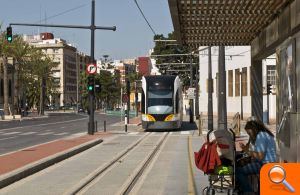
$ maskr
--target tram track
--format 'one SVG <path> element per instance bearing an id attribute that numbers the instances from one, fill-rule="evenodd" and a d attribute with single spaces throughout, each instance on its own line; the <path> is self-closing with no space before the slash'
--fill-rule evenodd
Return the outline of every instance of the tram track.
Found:
<path id="1" fill-rule="evenodd" d="M 155 145 L 142 161 L 142 162 L 138 164 L 134 170 L 129 176 L 126 181 L 121 184 L 117 194 L 129 194 L 137 182 L 149 165 L 153 160 L 159 150 L 161 146 L 166 140 L 169 134 L 170 133 L 165 133 L 160 136 L 158 141 L 153 144 L 148 144 L 150 138 L 151 133 L 147 133 L 120 153 L 108 163 L 98 168 L 83 179 L 79 182 L 71 189 L 63 194 L 85 194 L 88 190 L 92 189 L 95 184 L 99 180 L 105 178 L 106 174 L 118 168 L 118 165 L 130 157 L 129 157 L 132 152 L 140 147 L 148 147 L 151 145 Z M 157 134 L 156 136 L 155 138 L 157 138 Z"/>

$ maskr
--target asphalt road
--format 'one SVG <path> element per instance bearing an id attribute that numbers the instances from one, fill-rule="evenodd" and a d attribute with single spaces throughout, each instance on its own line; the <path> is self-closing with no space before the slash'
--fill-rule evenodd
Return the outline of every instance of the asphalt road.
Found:
<path id="1" fill-rule="evenodd" d="M 21 149 L 51 141 L 74 135 L 82 134 L 87 133 L 87 129 L 88 115 L 84 114 L 66 113 L 50 113 L 49 117 L 43 118 L 19 121 L 11 121 L 7 122 L 3 121 L 0 122 L 0 155 Z M 95 121 L 98 121 L 98 126 L 102 125 L 102 127 L 97 129 L 103 129 L 103 121 L 106 120 L 107 126 L 111 125 L 115 123 L 120 122 L 120 117 L 116 116 L 106 116 L 103 114 L 95 113 Z"/>

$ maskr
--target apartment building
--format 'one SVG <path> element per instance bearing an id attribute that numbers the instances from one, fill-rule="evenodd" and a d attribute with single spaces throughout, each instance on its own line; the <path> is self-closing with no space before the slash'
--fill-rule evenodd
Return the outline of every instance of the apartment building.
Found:
<path id="1" fill-rule="evenodd" d="M 39 35 L 24 35 L 23 37 L 24 41 L 28 42 L 29 44 L 41 49 L 42 51 L 53 59 L 53 61 L 58 63 L 58 66 L 54 69 L 54 73 L 53 75 L 55 82 L 57 86 L 57 94 L 53 95 L 53 97 L 50 97 L 50 103 L 58 106 L 71 105 L 76 103 L 77 97 L 77 74 L 78 74 L 76 61 L 77 57 L 77 48 L 69 44 L 65 40 L 58 38 L 54 38 L 53 34 L 49 33 L 42 33 Z"/>

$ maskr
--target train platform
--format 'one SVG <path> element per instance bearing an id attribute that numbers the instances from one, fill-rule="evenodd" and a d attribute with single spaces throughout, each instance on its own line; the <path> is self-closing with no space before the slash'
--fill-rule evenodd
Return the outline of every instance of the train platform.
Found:
<path id="1" fill-rule="evenodd" d="M 109 126 L 107 132 L 97 132 L 93 135 L 89 135 L 83 134 L 79 136 L 74 136 L 61 139 L 38 145 L 27 148 L 17 151 L 6 154 L 0 156 L 0 188 L 1 188 L 32 174 L 70 157 L 90 148 L 102 142 L 105 138 L 110 136 L 116 132 L 112 131 L 114 127 L 119 128 L 118 124 L 113 124 L 117 126 Z M 129 130 L 133 130 L 141 124 L 140 117 L 130 118 L 129 124 L 130 124 Z M 123 125 L 124 121 L 119 123 L 119 125 Z"/>

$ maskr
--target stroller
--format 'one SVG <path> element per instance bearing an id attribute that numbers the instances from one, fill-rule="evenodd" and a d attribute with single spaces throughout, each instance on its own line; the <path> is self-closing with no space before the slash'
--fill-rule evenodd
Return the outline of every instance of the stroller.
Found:
<path id="1" fill-rule="evenodd" d="M 203 194 L 213 195 L 217 192 L 221 192 L 223 193 L 227 191 L 227 195 L 235 194 L 235 166 L 236 168 L 235 159 L 236 154 L 235 141 L 235 134 L 232 129 L 229 129 L 225 131 L 216 131 L 212 130 L 207 133 L 207 141 L 202 147 L 198 153 L 195 152 L 195 158 L 196 166 L 208 175 L 209 181 L 209 185 L 203 189 Z"/>

